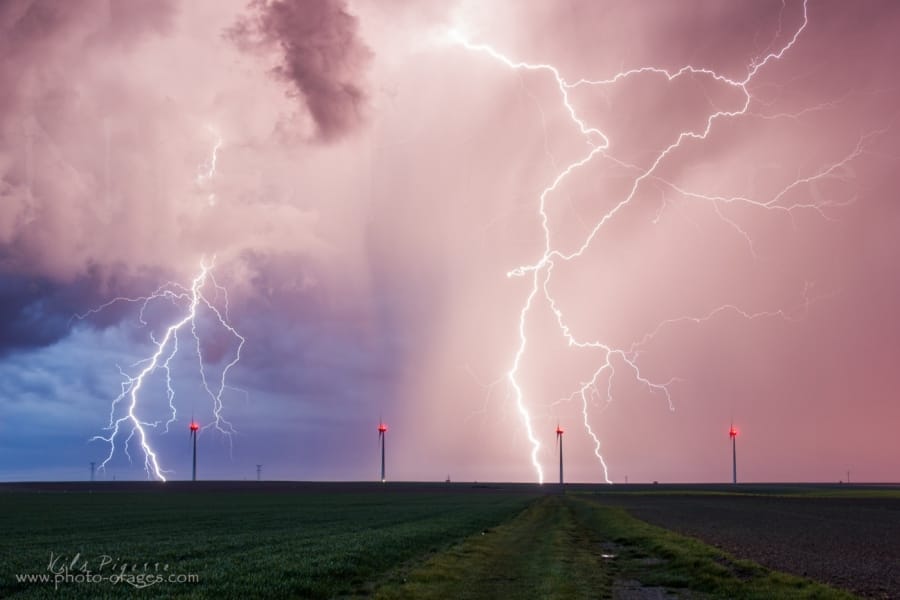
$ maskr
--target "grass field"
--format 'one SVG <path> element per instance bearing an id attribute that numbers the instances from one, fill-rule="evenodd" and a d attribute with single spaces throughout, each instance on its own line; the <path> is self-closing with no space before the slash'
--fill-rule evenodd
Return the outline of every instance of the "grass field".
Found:
<path id="1" fill-rule="evenodd" d="M 609 495 L 575 487 L 563 496 L 530 486 L 312 484 L 257 486 L 237 483 L 217 485 L 136 485 L 5 490 L 0 485 L 0 557 L 0 597 L 90 598 L 120 596 L 148 598 L 321 598 L 342 597 L 417 598 L 853 598 L 847 593 L 738 559 L 701 542 L 646 523 L 607 503 Z M 87 568 L 95 575 L 119 574 L 160 576 L 161 581 L 139 590 L 126 581 L 82 583 L 62 581 L 57 590 L 54 579 L 65 576 L 66 564 L 74 577 Z M 655 488 L 644 494 L 630 490 L 622 495 L 659 501 L 666 498 Z M 49 581 L 16 581 L 24 573 L 46 577 Z M 168 581 L 168 577 L 196 576 L 196 582 Z M 711 497 L 721 497 L 721 490 L 709 490 Z"/>
<path id="2" fill-rule="evenodd" d="M 367 593 L 384 573 L 412 558 L 445 549 L 448 544 L 510 518 L 522 510 L 533 496 L 526 494 L 481 494 L 393 493 L 388 491 L 353 493 L 133 493 L 0 494 L 2 576 L 0 597 L 58 597 L 53 584 L 17 583 L 14 574 L 47 573 L 51 552 L 64 558 L 56 564 L 57 570 L 78 553 L 95 573 L 106 555 L 120 565 L 107 565 L 106 574 L 124 564 L 167 564 L 171 573 L 198 575 L 198 583 L 160 583 L 140 591 L 140 597 L 271 598 L 318 598 Z M 66 597 L 94 598 L 101 594 L 135 593 L 127 584 L 71 584 L 60 586 Z"/>

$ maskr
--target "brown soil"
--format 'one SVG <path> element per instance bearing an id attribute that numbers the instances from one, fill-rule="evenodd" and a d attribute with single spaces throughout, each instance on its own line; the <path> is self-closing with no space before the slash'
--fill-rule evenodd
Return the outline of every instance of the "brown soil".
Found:
<path id="1" fill-rule="evenodd" d="M 719 547 L 737 557 L 750 559 L 770 568 L 807 577 L 849 590 L 868 598 L 900 599 L 900 498 L 816 498 L 765 496 L 641 495 L 610 494 L 601 496 L 604 503 L 625 507 L 633 515 L 648 522 L 695 537 Z"/>

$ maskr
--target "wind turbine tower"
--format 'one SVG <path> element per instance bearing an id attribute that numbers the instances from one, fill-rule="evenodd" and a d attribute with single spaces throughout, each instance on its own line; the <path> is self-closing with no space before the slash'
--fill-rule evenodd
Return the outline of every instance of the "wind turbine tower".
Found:
<path id="1" fill-rule="evenodd" d="M 192 419 L 190 425 L 190 434 L 192 439 L 193 445 L 193 458 L 192 477 L 192 481 L 196 481 L 197 477 L 197 438 L 199 426 L 193 418 Z"/>
<path id="2" fill-rule="evenodd" d="M 558 424 L 556 431 L 557 442 L 559 453 L 559 481 L 561 487 L 564 483 L 563 470 L 563 445 L 562 443 L 564 431 Z"/>
<path id="3" fill-rule="evenodd" d="M 729 431 L 729 435 L 732 441 L 733 457 L 733 483 L 736 484 L 737 482 L 736 455 L 736 439 L 738 432 L 732 424 Z"/>
<path id="4" fill-rule="evenodd" d="M 380 445 L 381 447 L 381 482 L 383 483 L 386 481 L 385 476 L 385 439 L 388 428 L 386 424 L 380 421 L 378 428 Z"/>

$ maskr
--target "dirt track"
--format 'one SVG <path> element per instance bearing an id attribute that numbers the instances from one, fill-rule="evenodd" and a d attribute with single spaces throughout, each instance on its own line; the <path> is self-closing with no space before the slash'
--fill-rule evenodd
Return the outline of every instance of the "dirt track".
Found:
<path id="1" fill-rule="evenodd" d="M 738 557 L 751 559 L 771 568 L 820 580 L 870 598 L 900 599 L 900 498 L 805 498 L 768 496 L 637 495 L 602 494 L 602 503 L 624 507 L 635 516 L 654 524 L 702 539 L 719 547 Z"/>

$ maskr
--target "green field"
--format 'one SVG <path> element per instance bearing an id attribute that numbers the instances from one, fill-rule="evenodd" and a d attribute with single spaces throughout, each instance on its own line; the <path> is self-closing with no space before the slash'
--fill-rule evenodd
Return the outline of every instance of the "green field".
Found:
<path id="1" fill-rule="evenodd" d="M 240 598 L 327 597 L 368 592 L 388 570 L 413 558 L 444 549 L 448 544 L 512 517 L 527 506 L 529 495 L 503 494 L 466 495 L 367 493 L 195 493 L 12 494 L 0 495 L 3 537 L 0 555 L 4 556 L 0 597 L 58 597 L 52 584 L 16 584 L 15 573 L 47 573 L 51 553 L 65 557 L 63 564 L 78 552 L 95 571 L 106 555 L 120 563 L 169 565 L 169 572 L 198 575 L 199 583 L 160 583 L 139 591 L 141 597 L 225 597 Z M 108 593 L 133 592 L 127 584 L 72 584 L 59 586 L 68 595 L 89 598 L 102 589 Z"/>
<path id="2" fill-rule="evenodd" d="M 698 598 L 847 598 L 852 596 L 806 580 L 775 573 L 747 561 L 738 561 L 702 543 L 640 522 L 618 508 L 599 505 L 594 494 L 542 494 L 530 489 L 442 491 L 437 487 L 413 491 L 396 488 L 338 491 L 254 491 L 246 486 L 235 491 L 151 492 L 126 491 L 49 493 L 19 492 L 0 494 L 1 555 L 0 597 L 39 598 L 88 598 L 121 596 L 148 598 L 328 598 L 332 597 L 431 598 L 605 598 L 620 590 L 655 587 L 677 591 L 692 590 Z M 76 577 L 85 568 L 95 575 L 126 574 L 132 581 L 79 583 Z M 140 589 L 134 587 L 140 574 L 159 576 L 162 581 Z M 70 581 L 54 582 L 74 560 Z M 47 582 L 16 580 L 26 574 L 48 577 Z M 197 581 L 170 581 L 165 578 L 190 576 Z"/>

